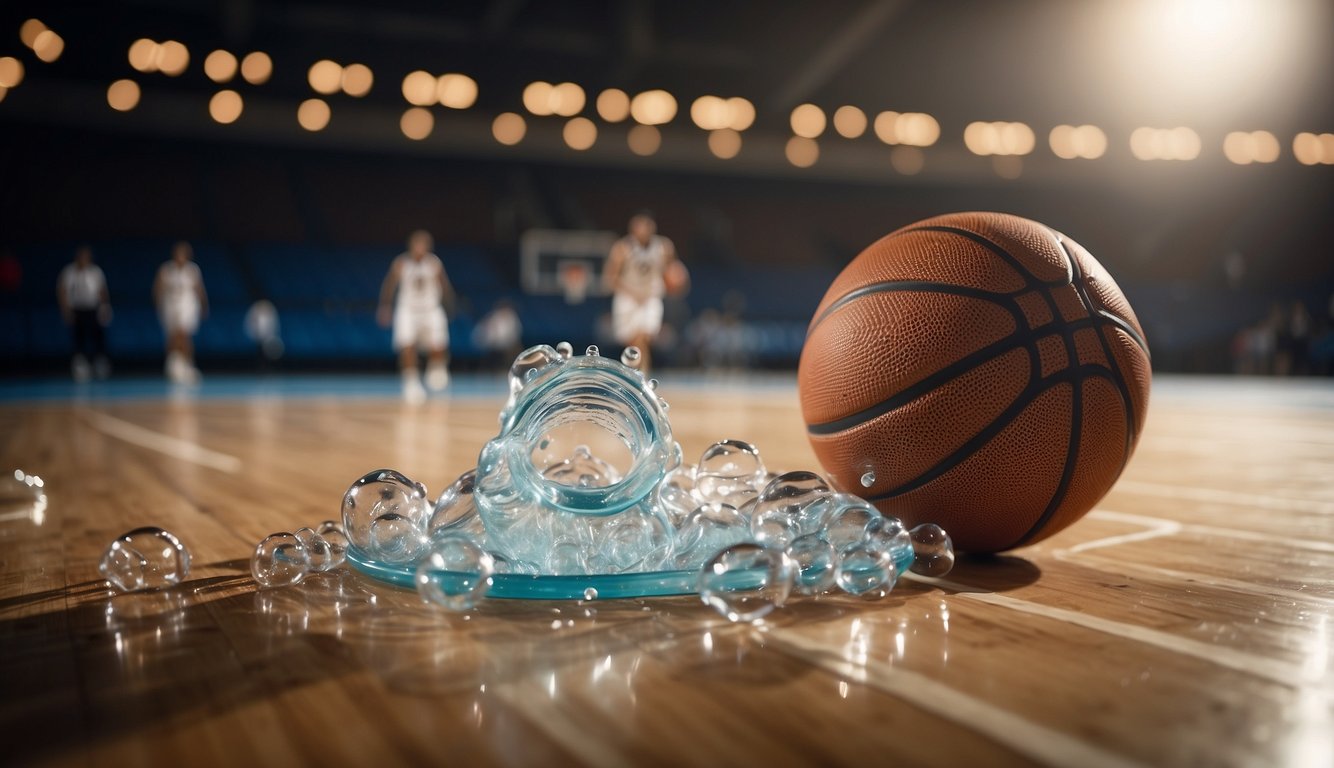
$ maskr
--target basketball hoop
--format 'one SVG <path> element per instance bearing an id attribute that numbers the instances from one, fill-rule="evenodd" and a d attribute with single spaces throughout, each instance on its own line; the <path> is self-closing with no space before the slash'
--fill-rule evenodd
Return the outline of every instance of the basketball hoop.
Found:
<path id="1" fill-rule="evenodd" d="M 571 305 L 583 303 L 587 295 L 590 279 L 590 271 L 587 265 L 579 261 L 566 261 L 559 266 L 558 277 L 566 303 Z"/>

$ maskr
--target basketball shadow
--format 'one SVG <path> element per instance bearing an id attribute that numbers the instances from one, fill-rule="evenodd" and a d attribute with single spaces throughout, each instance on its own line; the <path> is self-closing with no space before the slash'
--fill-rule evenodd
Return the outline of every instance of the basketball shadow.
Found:
<path id="1" fill-rule="evenodd" d="M 1042 573 L 1039 567 L 1027 559 L 1014 555 L 999 554 L 1001 555 L 969 554 L 960 557 L 946 579 L 950 581 L 995 592 L 1005 592 L 1031 585 L 1041 577 Z"/>

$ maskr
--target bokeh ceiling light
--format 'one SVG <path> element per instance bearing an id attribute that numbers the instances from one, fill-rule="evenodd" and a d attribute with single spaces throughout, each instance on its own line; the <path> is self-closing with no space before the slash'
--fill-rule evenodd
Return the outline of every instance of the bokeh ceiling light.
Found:
<path id="1" fill-rule="evenodd" d="M 790 115 L 790 124 L 792 131 L 796 136 L 809 139 L 817 138 L 825 131 L 827 121 L 824 113 L 817 105 L 807 103 L 799 105 L 793 109 Z"/>
<path id="2" fill-rule="evenodd" d="M 732 159 L 738 155 L 742 147 L 742 138 L 740 133 L 730 128 L 721 128 L 710 131 L 708 138 L 708 146 L 713 155 L 721 159 Z"/>
<path id="3" fill-rule="evenodd" d="M 526 134 L 526 122 L 521 115 L 511 112 L 506 112 L 497 116 L 492 123 L 492 134 L 496 141 L 502 145 L 511 146 L 519 144 Z"/>
<path id="4" fill-rule="evenodd" d="M 21 42 L 30 49 L 34 48 L 36 39 L 39 34 L 49 29 L 43 22 L 35 18 L 29 18 L 23 22 L 20 28 L 19 34 Z"/>
<path id="5" fill-rule="evenodd" d="M 128 60 L 131 66 L 139 72 L 148 73 L 157 71 L 162 57 L 161 46 L 151 39 L 141 38 L 132 43 L 128 50 Z"/>
<path id="6" fill-rule="evenodd" d="M 834 128 L 839 135 L 845 138 L 854 139 L 863 135 L 867 129 L 868 121 L 864 111 L 854 106 L 846 105 L 838 108 L 833 115 Z"/>
<path id="7" fill-rule="evenodd" d="M 619 89 L 612 88 L 601 91 L 596 100 L 596 110 L 601 118 L 610 123 L 618 123 L 628 119 L 630 111 L 630 98 L 625 92 Z"/>
<path id="8" fill-rule="evenodd" d="M 697 127 L 707 131 L 711 131 L 729 127 L 731 120 L 731 109 L 726 100 L 714 95 L 705 95 L 697 98 L 691 103 L 690 113 L 691 119 Z"/>
<path id="9" fill-rule="evenodd" d="M 746 98 L 733 96 L 727 99 L 731 117 L 730 124 L 726 127 L 739 132 L 747 130 L 752 126 L 756 117 L 756 111 L 754 105 Z"/>
<path id="10" fill-rule="evenodd" d="M 812 166 L 817 162 L 819 155 L 819 147 L 817 142 L 813 139 L 800 136 L 791 136 L 787 142 L 785 149 L 785 155 L 790 164 L 799 168 L 807 168 Z"/>
<path id="11" fill-rule="evenodd" d="M 329 95 L 336 93 L 341 89 L 343 68 L 332 60 L 324 59 L 316 62 L 309 67 L 307 80 L 312 90 L 320 94 Z"/>
<path id="12" fill-rule="evenodd" d="M 141 93 L 138 83 L 128 79 L 120 79 L 110 84 L 107 91 L 107 100 L 110 107 L 117 111 L 126 112 L 135 108 L 140 101 Z"/>
<path id="13" fill-rule="evenodd" d="M 1334 164 L 1334 133 L 1327 133 L 1317 134 L 1310 132 L 1303 132 L 1296 135 L 1293 142 L 1293 155 L 1302 165 Z"/>
<path id="14" fill-rule="evenodd" d="M 32 49 L 37 57 L 48 64 L 55 61 L 62 55 L 65 45 L 63 38 L 54 31 L 48 29 L 38 33 L 34 39 Z"/>
<path id="15" fill-rule="evenodd" d="M 403 78 L 401 90 L 405 100 L 414 105 L 423 107 L 431 105 L 438 100 L 437 89 L 437 79 L 428 72 L 419 70 L 411 72 Z"/>
<path id="16" fill-rule="evenodd" d="M 640 124 L 632 127 L 627 134 L 627 144 L 631 152 L 639 156 L 651 156 L 659 150 L 661 145 L 661 134 L 658 128 L 651 125 Z"/>
<path id="17" fill-rule="evenodd" d="M 1053 153 L 1063 159 L 1096 159 L 1105 154 L 1107 147 L 1107 139 L 1105 134 L 1098 126 L 1088 125 L 1058 125 L 1052 129 L 1049 135 L 1049 144 Z"/>
<path id="18" fill-rule="evenodd" d="M 544 116 L 551 115 L 551 95 L 553 87 L 550 83 L 543 81 L 534 81 L 525 87 L 522 96 L 524 107 L 531 113 L 538 116 Z"/>
<path id="19" fill-rule="evenodd" d="M 248 83 L 255 85 L 261 85 L 268 81 L 272 75 L 273 67 L 272 60 L 269 55 L 263 52 L 257 51 L 248 54 L 241 60 L 240 69 L 242 78 Z"/>
<path id="20" fill-rule="evenodd" d="M 307 131 L 316 132 L 323 130 L 329 124 L 331 117 L 331 108 L 324 100 L 316 98 L 304 100 L 300 105 L 297 112 L 298 124 Z"/>
<path id="21" fill-rule="evenodd" d="M 184 73 L 188 67 L 190 57 L 188 49 L 184 44 L 174 40 L 167 40 L 161 44 L 158 50 L 158 59 L 157 68 L 164 74 L 175 77 Z"/>
<path id="22" fill-rule="evenodd" d="M 435 96 L 441 105 L 453 109 L 468 109 L 474 105 L 478 97 L 478 85 L 474 79 L 466 75 L 455 73 L 447 73 L 439 77 L 435 84 Z"/>
<path id="23" fill-rule="evenodd" d="M 911 176 L 920 173 L 925 165 L 925 154 L 923 150 L 917 147 L 904 145 L 905 146 L 895 146 L 890 152 L 890 159 L 891 165 L 898 174 Z"/>
<path id="24" fill-rule="evenodd" d="M 400 120 L 400 129 L 407 138 L 418 141 L 427 138 L 434 129 L 434 118 L 430 111 L 422 107 L 412 107 L 405 111 Z"/>
<path id="25" fill-rule="evenodd" d="M 580 151 L 590 149 L 597 140 L 597 129 L 595 124 L 589 119 L 582 117 L 574 117 L 565 124 L 562 133 L 565 142 L 570 148 Z"/>
<path id="26" fill-rule="evenodd" d="M 1271 132 L 1259 130 L 1251 132 L 1239 131 L 1231 132 L 1226 135 L 1223 144 L 1223 151 L 1226 159 L 1235 164 L 1242 165 L 1254 163 L 1273 163 L 1278 159 L 1280 152 L 1279 142 Z"/>
<path id="27" fill-rule="evenodd" d="M 220 124 L 230 124 L 236 121 L 242 115 L 244 104 L 240 94 L 232 90 L 222 90 L 215 94 L 209 102 L 209 111 L 212 118 Z"/>
<path id="28" fill-rule="evenodd" d="M 373 85 L 374 79 L 372 70 L 366 65 L 359 63 L 353 63 L 346 66 L 341 72 L 340 85 L 342 91 L 349 96 L 359 98 L 369 93 Z"/>
<path id="29" fill-rule="evenodd" d="M 1029 126 L 1021 122 L 988 122 L 978 121 L 969 124 L 965 129 L 964 136 L 965 145 L 970 152 L 978 155 L 1021 156 L 1030 154 L 1036 146 L 1036 136 Z"/>
<path id="30" fill-rule="evenodd" d="M 1130 146 L 1132 153 L 1137 159 L 1147 161 L 1158 160 L 1189 161 L 1197 158 L 1201 150 L 1201 143 L 1198 134 L 1188 127 L 1164 128 L 1140 127 L 1133 131 L 1130 138 Z"/>
<path id="31" fill-rule="evenodd" d="M 639 124 L 652 126 L 666 124 L 676 117 L 677 109 L 677 101 L 669 92 L 659 89 L 654 89 L 636 94 L 631 102 L 631 115 Z"/>
<path id="32" fill-rule="evenodd" d="M 586 95 L 581 86 L 571 82 L 563 82 L 553 86 L 550 95 L 551 102 L 549 106 L 553 114 L 567 117 L 579 114 L 583 109 L 586 103 Z"/>
<path id="33" fill-rule="evenodd" d="M 21 61 L 13 57 L 7 56 L 0 58 L 0 87 L 13 88 L 20 84 L 24 77 L 24 68 Z"/>
<path id="34" fill-rule="evenodd" d="M 206 76 L 211 80 L 217 83 L 224 83 L 229 81 L 236 75 L 238 68 L 238 60 L 233 54 L 225 50 L 214 50 L 205 58 L 203 66 Z"/>

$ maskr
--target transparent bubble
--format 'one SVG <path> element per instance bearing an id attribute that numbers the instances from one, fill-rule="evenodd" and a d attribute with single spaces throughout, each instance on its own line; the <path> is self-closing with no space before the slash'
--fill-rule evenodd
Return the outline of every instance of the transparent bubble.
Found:
<path id="1" fill-rule="evenodd" d="M 569 359 L 573 354 L 573 345 L 566 341 L 561 341 L 555 348 L 559 356 L 563 359 Z"/>
<path id="2" fill-rule="evenodd" d="M 343 497 L 342 512 L 343 529 L 351 543 L 362 550 L 369 551 L 371 524 L 383 514 L 394 513 L 417 522 L 424 528 L 430 510 L 426 488 L 394 470 L 380 469 L 367 474 L 353 483 Z"/>
<path id="3" fill-rule="evenodd" d="M 588 572 L 588 564 L 585 558 L 583 545 L 578 540 L 567 538 L 562 538 L 554 541 L 550 544 L 549 553 L 546 560 L 544 572 L 556 575 L 567 575 L 584 574 Z"/>
<path id="4" fill-rule="evenodd" d="M 801 522 L 798 515 L 782 508 L 768 508 L 761 512 L 760 502 L 754 502 L 753 511 L 751 518 L 751 532 L 756 542 L 771 548 L 784 549 L 794 540 L 803 535 Z"/>
<path id="5" fill-rule="evenodd" d="M 584 589 L 583 595 L 583 599 L 587 601 L 592 601 L 598 599 L 598 592 L 596 588 L 591 587 Z"/>
<path id="6" fill-rule="evenodd" d="M 518 393 L 527 383 L 536 372 L 553 363 L 559 362 L 563 359 L 559 352 L 548 345 L 543 344 L 531 347 L 523 351 L 515 358 L 508 375 L 508 382 L 511 395 Z"/>
<path id="7" fill-rule="evenodd" d="M 341 526 L 334 521 L 328 520 L 320 524 L 315 530 L 329 548 L 329 559 L 323 570 L 327 571 L 336 568 L 345 561 L 348 540 Z"/>
<path id="8" fill-rule="evenodd" d="M 108 545 L 99 564 L 99 572 L 116 590 L 126 592 L 172 587 L 188 579 L 191 561 L 189 552 L 174 534 L 157 527 L 142 527 L 127 532 L 119 536 Z"/>
<path id="9" fill-rule="evenodd" d="M 723 549 L 705 562 L 699 574 L 697 587 L 702 601 L 732 622 L 754 622 L 766 616 L 786 602 L 793 585 L 796 567 L 784 552 L 767 549 L 753 543 L 739 543 Z"/>
<path id="10" fill-rule="evenodd" d="M 767 481 L 759 496 L 759 504 L 764 505 L 760 511 L 767 509 L 780 509 L 794 513 L 800 511 L 818 499 L 832 495 L 833 491 L 823 478 L 814 472 L 804 471 L 786 472 Z"/>
<path id="11" fill-rule="evenodd" d="M 264 588 L 284 587 L 299 583 L 311 572 L 307 551 L 301 540 L 294 533 L 282 532 L 272 534 L 259 542 L 251 559 L 251 573 L 257 583 Z"/>
<path id="12" fill-rule="evenodd" d="M 860 477 L 860 483 L 863 488 L 870 488 L 876 483 L 876 476 L 874 471 L 868 470 Z"/>
<path id="13" fill-rule="evenodd" d="M 422 600 L 452 611 L 464 611 L 474 608 L 485 596 L 491 585 L 494 566 L 493 557 L 472 539 L 461 534 L 438 538 L 416 569 L 416 588 Z"/>
<path id="14" fill-rule="evenodd" d="M 585 355 L 591 357 L 595 357 L 600 356 L 600 351 L 597 345 L 589 345 L 585 351 Z"/>
<path id="15" fill-rule="evenodd" d="M 658 503 L 674 525 L 679 527 L 692 512 L 699 507 L 700 501 L 694 496 L 695 480 L 695 469 L 693 465 L 684 464 L 666 474 L 657 489 Z"/>
<path id="16" fill-rule="evenodd" d="M 765 475 L 765 469 L 757 449 L 751 444 L 737 440 L 725 440 L 713 444 L 704 451 L 696 470 L 696 493 L 702 501 L 734 502 L 743 501 L 757 493 Z"/>
<path id="17" fill-rule="evenodd" d="M 671 539 L 664 523 L 657 517 L 632 509 L 610 517 L 601 526 L 601 534 L 597 549 L 598 564 L 611 572 L 626 572 L 634 570 L 651 570 L 660 567 L 670 548 Z"/>
<path id="18" fill-rule="evenodd" d="M 375 559 L 388 563 L 407 563 L 417 559 L 422 553 L 429 543 L 429 539 L 415 521 L 396 513 L 386 513 L 375 519 L 370 528 L 370 540 L 367 552 Z"/>
<path id="19" fill-rule="evenodd" d="M 890 552 L 878 550 L 864 543 L 858 543 L 844 549 L 837 555 L 835 578 L 837 585 L 844 591 L 853 595 L 872 595 L 877 591 L 886 592 L 893 587 L 898 575 Z"/>
<path id="20" fill-rule="evenodd" d="M 307 558 L 310 570 L 314 572 L 322 572 L 330 569 L 330 563 L 333 558 L 330 546 L 323 537 L 318 534 L 312 528 L 303 527 L 298 529 L 293 533 L 306 549 Z"/>
<path id="21" fill-rule="evenodd" d="M 731 505 L 719 502 L 710 502 L 700 506 L 692 513 L 678 531 L 675 546 L 674 562 L 677 569 L 692 569 L 700 566 L 707 557 L 729 546 L 746 541 L 752 536 L 749 520 Z"/>
<path id="22" fill-rule="evenodd" d="M 452 529 L 465 523 L 477 515 L 474 497 L 476 469 L 466 472 L 458 478 L 447 488 L 443 491 L 433 507 L 433 511 L 428 523 L 427 530 L 430 535 L 435 535 L 438 531 Z"/>
<path id="23" fill-rule="evenodd" d="M 837 494 L 829 499 L 832 506 L 823 523 L 824 538 L 838 551 L 842 551 L 853 545 L 863 542 L 871 525 L 883 517 L 878 510 L 860 498 L 846 494 Z"/>
<path id="24" fill-rule="evenodd" d="M 786 552 L 797 568 L 797 573 L 794 588 L 801 594 L 820 594 L 831 588 L 835 582 L 837 555 L 832 545 L 816 534 L 809 534 L 795 539 L 787 547 Z"/>
<path id="25" fill-rule="evenodd" d="M 915 558 L 910 569 L 915 573 L 932 577 L 946 576 L 951 570 L 956 560 L 951 538 L 940 526 L 930 523 L 924 523 L 912 528 L 910 535 Z"/>
<path id="26" fill-rule="evenodd" d="M 631 368 L 637 369 L 641 363 L 642 357 L 641 350 L 636 346 L 631 346 L 624 349 L 620 359 L 622 364 Z"/>
<path id="27" fill-rule="evenodd" d="M 882 516 L 872 520 L 867 526 L 864 540 L 872 549 L 888 552 L 898 568 L 902 569 L 913 561 L 913 543 L 908 531 L 899 518 Z"/>

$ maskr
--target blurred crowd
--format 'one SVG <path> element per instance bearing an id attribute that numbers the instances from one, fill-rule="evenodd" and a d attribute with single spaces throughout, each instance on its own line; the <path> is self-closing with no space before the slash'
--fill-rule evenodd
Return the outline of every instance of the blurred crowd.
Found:
<path id="1" fill-rule="evenodd" d="M 1334 375 L 1334 294 L 1321 314 L 1312 313 L 1304 302 L 1273 303 L 1267 316 L 1255 324 L 1242 328 L 1234 337 L 1231 350 L 1234 372 L 1243 375 L 1299 376 L 1304 375 Z"/>

